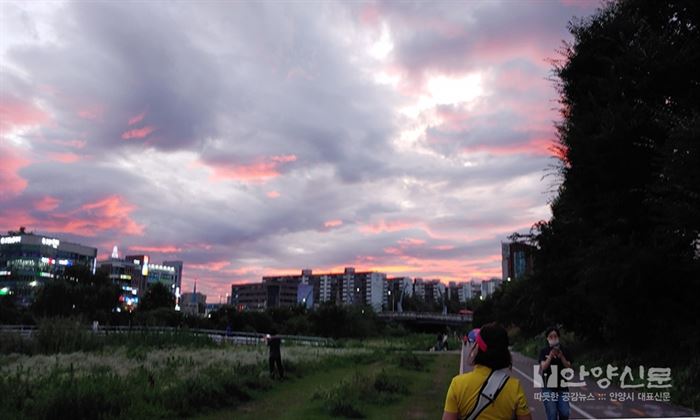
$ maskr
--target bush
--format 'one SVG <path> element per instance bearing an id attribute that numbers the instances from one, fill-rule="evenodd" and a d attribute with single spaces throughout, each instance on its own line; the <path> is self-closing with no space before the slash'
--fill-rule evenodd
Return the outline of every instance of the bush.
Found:
<path id="1" fill-rule="evenodd" d="M 86 351 L 94 351 L 100 347 L 100 343 L 97 337 L 75 319 L 71 318 L 46 318 L 39 322 L 34 337 L 36 348 L 38 352 L 47 354 L 62 353 L 66 353 L 83 350 Z"/>
<path id="2" fill-rule="evenodd" d="M 389 375 L 386 371 L 382 370 L 376 377 L 374 381 L 374 389 L 380 394 L 408 394 L 408 388 L 405 383 L 403 379 L 399 376 L 395 375 Z"/>
<path id="3" fill-rule="evenodd" d="M 8 354 L 12 353 L 31 354 L 34 352 L 32 341 L 28 339 L 24 339 L 20 334 L 8 332 L 0 334 L 0 354 Z"/>
<path id="4" fill-rule="evenodd" d="M 401 368 L 414 371 L 422 371 L 426 370 L 427 365 L 428 361 L 425 356 L 419 356 L 409 352 L 400 354 L 398 361 L 398 366 Z"/>
<path id="5" fill-rule="evenodd" d="M 409 394 L 408 388 L 404 382 L 403 378 L 397 375 L 392 375 L 383 370 L 374 376 L 367 375 L 356 372 L 351 378 L 342 381 L 334 387 L 316 391 L 311 398 L 315 400 L 321 400 L 326 411 L 333 416 L 351 418 L 364 418 L 365 416 L 361 408 L 365 404 L 381 404 L 393 402 L 398 398 L 398 394 Z"/>

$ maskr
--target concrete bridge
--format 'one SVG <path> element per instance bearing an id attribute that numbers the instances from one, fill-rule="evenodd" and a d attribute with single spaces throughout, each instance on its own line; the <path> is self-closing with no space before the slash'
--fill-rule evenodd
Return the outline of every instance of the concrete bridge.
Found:
<path id="1" fill-rule="evenodd" d="M 446 325 L 458 327 L 462 327 L 472 322 L 472 314 L 447 314 L 437 313 L 415 312 L 382 312 L 378 314 L 379 318 L 385 320 L 404 321 L 413 322 L 421 324 Z"/>

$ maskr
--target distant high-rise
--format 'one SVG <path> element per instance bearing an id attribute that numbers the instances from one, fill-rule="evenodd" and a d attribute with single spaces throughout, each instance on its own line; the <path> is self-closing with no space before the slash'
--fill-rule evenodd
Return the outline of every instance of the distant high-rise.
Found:
<path id="1" fill-rule="evenodd" d="M 511 242 L 509 243 L 502 243 L 502 280 L 507 281 L 515 280 L 532 273 L 534 264 L 534 252 L 536 248 L 528 244 L 520 242 Z"/>
<path id="2" fill-rule="evenodd" d="M 386 302 L 385 296 L 387 291 L 385 274 L 376 272 L 356 272 L 353 267 L 348 267 L 341 273 L 332 273 L 314 274 L 311 269 L 304 269 L 300 274 L 269 276 L 264 276 L 261 283 L 232 284 L 231 304 L 243 309 L 254 309 L 300 305 L 310 307 L 317 304 L 328 303 L 355 305 L 370 305 L 378 312 Z"/>

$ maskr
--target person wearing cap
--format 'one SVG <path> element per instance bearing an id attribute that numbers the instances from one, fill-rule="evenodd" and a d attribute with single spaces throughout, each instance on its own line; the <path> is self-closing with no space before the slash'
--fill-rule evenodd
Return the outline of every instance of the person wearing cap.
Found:
<path id="1" fill-rule="evenodd" d="M 544 383 L 543 392 L 543 401 L 547 420 L 567 420 L 570 415 L 570 408 L 568 398 L 568 394 L 569 390 L 565 383 L 565 379 L 561 375 L 562 369 L 572 368 L 572 358 L 569 351 L 560 345 L 559 338 L 560 336 L 558 328 L 553 326 L 548 328 L 545 333 L 548 345 L 542 349 L 539 354 L 540 372 Z M 553 377 L 553 370 L 557 370 Z"/>
<path id="2" fill-rule="evenodd" d="M 471 419 L 475 418 L 487 420 L 509 420 L 515 417 L 519 420 L 531 420 L 532 416 L 523 390 L 519 381 L 509 375 L 512 364 L 507 333 L 504 328 L 494 323 L 489 323 L 478 329 L 472 330 L 467 336 L 466 344 L 467 358 L 467 363 L 475 367 L 471 371 L 454 377 L 448 390 L 444 407 L 443 420 Z M 494 382 L 493 378 L 501 378 Z"/>

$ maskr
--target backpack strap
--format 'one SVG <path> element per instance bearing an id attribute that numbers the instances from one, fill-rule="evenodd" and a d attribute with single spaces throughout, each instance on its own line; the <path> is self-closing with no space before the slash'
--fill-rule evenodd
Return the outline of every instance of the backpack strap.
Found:
<path id="1" fill-rule="evenodd" d="M 497 398 L 509 378 L 509 375 L 506 368 L 500 370 L 492 370 L 480 390 L 477 402 L 470 412 L 463 418 L 466 420 L 474 420 Z"/>

